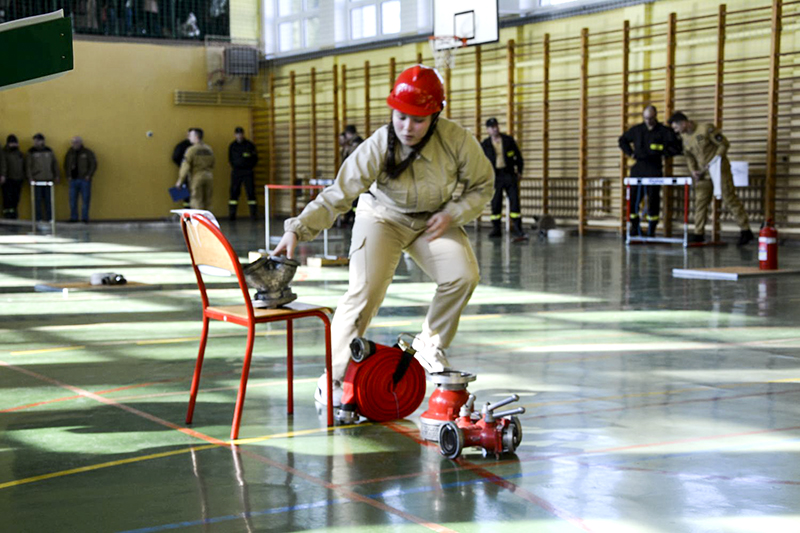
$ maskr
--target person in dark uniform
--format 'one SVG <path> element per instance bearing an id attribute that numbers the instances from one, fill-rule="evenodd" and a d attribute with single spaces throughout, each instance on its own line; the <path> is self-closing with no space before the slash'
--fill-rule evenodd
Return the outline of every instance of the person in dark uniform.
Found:
<path id="1" fill-rule="evenodd" d="M 3 217 L 9 219 L 18 219 L 18 213 L 17 209 L 20 200 L 21 190 L 26 176 L 24 155 L 20 149 L 17 137 L 13 134 L 7 136 L 6 145 L 0 152 L 0 184 L 2 184 L 3 206 Z"/>
<path id="2" fill-rule="evenodd" d="M 186 134 L 186 138 L 175 146 L 173 150 L 172 156 L 172 160 L 178 168 L 180 168 L 185 154 L 188 149 L 192 144 L 189 139 L 189 135 L 192 129 L 193 128 L 189 128 Z M 187 209 L 190 207 L 190 203 L 189 199 L 183 200 L 183 208 Z"/>
<path id="3" fill-rule="evenodd" d="M 78 222 L 78 202 L 80 197 L 82 204 L 81 216 L 80 220 L 88 224 L 92 180 L 97 168 L 97 163 L 95 155 L 90 149 L 86 148 L 81 137 L 76 136 L 71 139 L 71 147 L 65 157 L 64 167 L 65 175 L 69 181 L 70 222 Z"/>
<path id="4" fill-rule="evenodd" d="M 229 161 L 232 168 L 229 204 L 229 219 L 232 221 L 236 220 L 238 205 L 238 200 L 243 184 L 248 200 L 248 204 L 251 220 L 257 220 L 257 205 L 254 182 L 254 169 L 258 161 L 256 146 L 244 137 L 244 129 L 240 127 L 235 127 L 235 139 L 229 146 Z"/>
<path id="5" fill-rule="evenodd" d="M 37 133 L 33 136 L 34 144 L 28 151 L 25 162 L 25 169 L 29 182 L 51 182 L 58 185 L 60 179 L 60 172 L 58 163 L 52 149 L 45 144 L 45 138 L 43 134 Z M 47 186 L 35 186 L 34 190 L 35 206 L 36 221 L 50 221 L 52 217 L 51 192 Z"/>
<path id="6" fill-rule="evenodd" d="M 489 136 L 482 141 L 482 147 L 487 158 L 491 161 L 495 172 L 494 195 L 491 201 L 491 217 L 493 228 L 489 235 L 492 239 L 502 235 L 501 226 L 503 195 L 504 189 L 509 200 L 510 216 L 512 223 L 512 235 L 518 239 L 527 238 L 522 228 L 519 192 L 519 183 L 523 169 L 523 159 L 520 151 L 515 141 L 511 136 L 500 133 L 497 118 L 491 118 L 486 121 L 486 126 Z"/>
<path id="7" fill-rule="evenodd" d="M 663 173 L 662 162 L 664 158 L 676 156 L 682 152 L 681 141 L 670 128 L 658 122 L 657 117 L 657 110 L 655 106 L 649 105 L 643 110 L 643 122 L 631 128 L 619 137 L 619 148 L 629 157 L 633 158 L 637 161 L 630 170 L 630 177 L 661 177 Z M 641 227 L 640 206 L 646 191 L 648 201 L 648 236 L 655 236 L 660 214 L 660 185 L 632 185 L 630 189 L 631 199 L 631 235 L 642 235 Z"/>

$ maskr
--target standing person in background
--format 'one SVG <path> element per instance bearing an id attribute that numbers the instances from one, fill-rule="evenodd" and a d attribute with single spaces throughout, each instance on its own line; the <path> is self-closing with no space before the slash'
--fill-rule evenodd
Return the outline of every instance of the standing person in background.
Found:
<path id="1" fill-rule="evenodd" d="M 643 112 L 643 122 L 631 128 L 618 138 L 619 148 L 630 158 L 634 158 L 636 162 L 630 171 L 630 177 L 659 177 L 663 175 L 662 162 L 664 158 L 672 157 L 681 153 L 681 141 L 670 128 L 658 122 L 657 117 L 657 109 L 652 105 L 648 105 Z M 648 197 L 648 236 L 654 237 L 659 220 L 660 208 L 660 185 L 632 185 L 630 189 L 631 197 L 631 235 L 642 235 L 639 212 L 645 189 Z"/>
<path id="2" fill-rule="evenodd" d="M 186 134 L 186 138 L 176 145 L 173 150 L 172 156 L 172 160 L 176 166 L 180 167 L 184 156 L 186 151 L 192 144 L 189 138 L 191 127 Z"/>
<path id="3" fill-rule="evenodd" d="M 717 127 L 709 123 L 699 125 L 692 121 L 682 112 L 677 112 L 668 120 L 676 134 L 680 135 L 683 141 L 683 153 L 692 176 L 695 192 L 695 232 L 689 236 L 689 242 L 696 243 L 705 242 L 704 230 L 708 214 L 708 208 L 713 198 L 713 186 L 708 170 L 713 158 L 720 156 L 721 190 L 725 206 L 730 209 L 740 229 L 740 235 L 736 246 L 744 246 L 754 239 L 749 223 L 748 217 L 743 205 L 736 194 L 733 182 L 730 163 L 727 157 L 727 153 L 730 143 Z"/>
<path id="4" fill-rule="evenodd" d="M 254 181 L 254 170 L 258 161 L 258 156 L 256 146 L 244 137 L 244 129 L 240 127 L 235 127 L 235 139 L 229 146 L 229 162 L 232 168 L 229 204 L 229 219 L 235 222 L 238 208 L 238 200 L 243 184 L 246 193 L 251 220 L 255 221 L 257 217 L 257 205 Z"/>
<path id="5" fill-rule="evenodd" d="M 191 145 L 191 142 L 189 140 L 189 134 L 192 129 L 188 129 L 186 134 L 186 138 L 175 146 L 173 150 L 172 156 L 172 160 L 176 166 L 180 169 L 185 153 Z M 190 203 L 188 199 L 187 199 L 182 202 L 182 207 L 185 209 L 190 207 Z"/>
<path id="6" fill-rule="evenodd" d="M 29 149 L 25 163 L 28 180 L 32 182 L 52 182 L 55 186 L 60 180 L 60 170 L 53 151 L 45 145 L 45 138 L 43 134 L 38 133 L 33 136 L 34 146 Z M 48 221 L 52 219 L 51 192 L 47 186 L 34 186 L 35 216 L 37 221 Z"/>
<path id="7" fill-rule="evenodd" d="M 12 134 L 7 137 L 5 146 L 0 153 L 0 182 L 2 185 L 3 207 L 3 217 L 7 219 L 18 219 L 18 206 L 20 199 L 22 186 L 26 175 L 25 170 L 25 160 L 24 156 L 19 148 L 18 140 L 16 136 Z"/>
<path id="8" fill-rule="evenodd" d="M 363 138 L 358 135 L 356 126 L 352 125 L 346 125 L 344 132 L 344 143 L 342 147 L 342 162 L 347 159 L 364 140 Z"/>
<path id="9" fill-rule="evenodd" d="M 516 240 L 523 240 L 527 238 L 522 228 L 519 188 L 524 162 L 520 151 L 513 137 L 500 133 L 497 118 L 491 118 L 486 121 L 486 126 L 489 136 L 481 142 L 486 156 L 492 164 L 495 171 L 494 195 L 491 201 L 491 219 L 493 228 L 489 235 L 490 239 L 502 236 L 501 225 L 503 198 L 504 189 L 509 201 L 509 213 L 512 223 L 512 234 Z"/>
<path id="10" fill-rule="evenodd" d="M 190 208 L 210 210 L 211 206 L 213 187 L 213 170 L 215 163 L 215 158 L 211 147 L 203 142 L 204 131 L 199 128 L 192 128 L 189 132 L 189 141 L 193 144 L 186 152 L 180 168 L 176 187 L 181 187 L 185 181 L 189 179 L 190 194 Z"/>
<path id="11" fill-rule="evenodd" d="M 78 222 L 78 195 L 81 196 L 82 207 L 80 220 L 87 224 L 89 220 L 89 209 L 91 193 L 91 180 L 97 169 L 97 163 L 94 153 L 83 145 L 82 137 L 76 136 L 71 139 L 71 147 L 65 157 L 64 167 L 65 175 L 69 181 L 70 222 Z"/>

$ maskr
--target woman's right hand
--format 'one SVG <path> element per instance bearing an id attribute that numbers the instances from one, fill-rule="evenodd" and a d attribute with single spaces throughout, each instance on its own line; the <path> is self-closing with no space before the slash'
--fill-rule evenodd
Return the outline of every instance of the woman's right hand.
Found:
<path id="1" fill-rule="evenodd" d="M 294 252 L 298 242 L 297 235 L 293 232 L 285 232 L 280 241 L 269 255 L 276 256 L 283 254 L 285 255 L 290 259 L 294 259 Z"/>

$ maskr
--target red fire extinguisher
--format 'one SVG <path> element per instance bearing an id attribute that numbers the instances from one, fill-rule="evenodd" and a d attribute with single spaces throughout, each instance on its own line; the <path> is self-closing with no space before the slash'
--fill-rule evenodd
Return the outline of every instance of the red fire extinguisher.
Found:
<path id="1" fill-rule="evenodd" d="M 778 248 L 777 241 L 778 233 L 775 227 L 773 227 L 773 221 L 769 218 L 761 230 L 759 236 L 759 270 L 778 270 Z"/>

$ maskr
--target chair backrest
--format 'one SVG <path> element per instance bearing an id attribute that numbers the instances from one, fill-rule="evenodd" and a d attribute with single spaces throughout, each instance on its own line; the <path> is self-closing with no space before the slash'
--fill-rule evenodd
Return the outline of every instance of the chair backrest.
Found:
<path id="1" fill-rule="evenodd" d="M 185 214 L 182 219 L 188 248 L 196 265 L 206 265 L 225 270 L 232 275 L 236 275 L 237 268 L 242 269 L 239 261 L 229 242 L 220 231 L 204 217 L 197 215 Z"/>
<path id="2" fill-rule="evenodd" d="M 251 320 L 253 316 L 253 310 L 240 261 L 228 240 L 213 223 L 201 215 L 190 213 L 182 213 L 181 221 L 184 237 L 191 256 L 203 302 L 204 308 L 209 306 L 206 288 L 201 275 L 201 267 L 205 265 L 228 272 L 238 280 Z"/>

